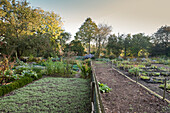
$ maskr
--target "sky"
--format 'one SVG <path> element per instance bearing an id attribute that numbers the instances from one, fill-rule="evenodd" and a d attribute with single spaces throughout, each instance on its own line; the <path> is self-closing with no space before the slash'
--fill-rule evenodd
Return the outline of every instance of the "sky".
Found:
<path id="1" fill-rule="evenodd" d="M 33 8 L 39 7 L 46 11 L 53 11 L 57 14 L 61 16 L 63 23 L 63 29 L 67 32 L 71 33 L 72 37 L 73 38 L 78 30 L 87 18 L 90 17 L 97 25 L 102 23 L 105 24 L 112 26 L 112 33 L 119 34 L 117 33 L 123 34 L 121 33 L 128 34 L 144 33 L 147 35 L 151 35 L 157 31 L 159 27 L 166 25 L 170 25 L 170 8 L 169 3 L 170 5 L 170 0 L 28 0 L 28 1 Z"/>

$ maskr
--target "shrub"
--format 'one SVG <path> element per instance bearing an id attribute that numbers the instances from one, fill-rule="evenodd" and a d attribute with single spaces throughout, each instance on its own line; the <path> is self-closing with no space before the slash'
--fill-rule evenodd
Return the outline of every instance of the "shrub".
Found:
<path id="1" fill-rule="evenodd" d="M 116 55 L 111 55 L 110 54 L 109 59 L 115 59 L 116 57 Z"/>
<path id="2" fill-rule="evenodd" d="M 16 61 L 12 62 L 8 61 L 10 60 L 10 56 L 7 57 L 6 55 L 3 55 L 3 59 L 4 60 L 0 61 L 0 85 L 4 84 L 3 83 L 8 81 L 9 79 L 10 81 L 10 78 L 13 73 L 12 67 L 13 68 L 15 63 L 14 62 Z"/>
<path id="3" fill-rule="evenodd" d="M 32 68 L 32 70 L 36 72 L 36 73 L 40 73 L 41 71 L 45 69 L 45 67 L 43 66 L 34 65 Z"/>
<path id="4" fill-rule="evenodd" d="M 31 70 L 31 66 L 29 66 L 29 65 L 25 63 L 25 64 L 21 66 L 17 66 L 15 70 L 15 73 L 20 74 L 22 73 L 20 72 L 23 72 L 25 70 Z"/>
<path id="5" fill-rule="evenodd" d="M 91 59 L 86 59 L 85 62 L 88 66 L 91 66 Z"/>
<path id="6" fill-rule="evenodd" d="M 63 63 L 65 62 L 52 62 L 50 59 L 45 62 L 46 69 L 46 73 L 49 75 L 56 75 L 57 73 L 57 76 L 69 77 L 73 75 L 74 73 L 74 71 L 72 69 L 72 65 L 70 64 L 68 64 L 68 62 Z"/>
<path id="7" fill-rule="evenodd" d="M 31 70 L 22 70 L 24 71 L 20 74 L 27 77 L 32 77 L 30 78 L 37 79 L 38 78 L 37 73 Z"/>
<path id="8" fill-rule="evenodd" d="M 20 79 L 15 81 L 12 83 L 8 85 L 4 85 L 0 87 L 0 96 L 2 96 L 18 88 L 22 87 L 27 84 L 33 81 L 33 79 L 29 77 L 24 77 Z"/>
<path id="9" fill-rule="evenodd" d="M 0 87 L 0 96 L 2 96 L 14 90 L 22 87 L 28 84 L 29 83 L 31 83 L 34 79 L 30 77 L 25 77 L 27 76 L 23 77 L 7 85 L 4 85 Z M 35 80 L 42 78 L 42 74 L 40 72 L 39 74 L 38 72 L 37 77 Z"/>

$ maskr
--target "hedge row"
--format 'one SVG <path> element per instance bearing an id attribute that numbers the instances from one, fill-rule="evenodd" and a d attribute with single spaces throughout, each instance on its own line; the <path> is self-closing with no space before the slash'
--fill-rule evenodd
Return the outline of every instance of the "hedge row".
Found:
<path id="1" fill-rule="evenodd" d="M 30 83 L 34 80 L 36 80 L 30 77 L 24 77 L 20 79 L 15 81 L 8 85 L 4 85 L 0 87 L 0 96 L 3 96 L 8 93 L 14 90 L 22 87 Z M 42 74 L 38 74 L 38 79 L 42 78 Z"/>

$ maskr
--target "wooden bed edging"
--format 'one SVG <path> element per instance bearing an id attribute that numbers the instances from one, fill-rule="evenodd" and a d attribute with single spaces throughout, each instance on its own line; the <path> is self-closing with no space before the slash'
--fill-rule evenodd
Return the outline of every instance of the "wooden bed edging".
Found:
<path id="1" fill-rule="evenodd" d="M 91 97 L 91 101 L 92 109 L 91 113 L 105 113 L 103 104 L 102 103 L 101 96 L 98 84 L 96 77 L 95 69 L 92 64 L 92 60 L 91 62 L 92 74 L 91 83 L 91 87 L 92 91 L 90 92 L 92 92 Z M 97 111 L 95 111 L 95 106 L 94 101 L 97 101 L 96 102 Z M 96 100 L 95 100 L 94 96 L 96 97 Z"/>
<path id="2" fill-rule="evenodd" d="M 161 99 L 162 99 L 164 98 L 155 92 L 151 90 L 145 86 L 138 82 L 136 83 L 145 89 L 152 94 L 156 96 Z M 112 69 L 116 71 L 131 81 L 135 83 L 137 82 L 135 81 L 126 75 L 116 69 L 112 67 Z M 170 104 L 170 101 L 167 99 L 163 99 L 166 101 Z"/>

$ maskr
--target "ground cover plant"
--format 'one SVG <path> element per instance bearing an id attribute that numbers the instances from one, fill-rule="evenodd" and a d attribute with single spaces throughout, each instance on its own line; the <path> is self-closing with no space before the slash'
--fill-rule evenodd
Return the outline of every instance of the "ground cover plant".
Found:
<path id="1" fill-rule="evenodd" d="M 35 83 L 30 84 L 25 87 L 19 89 L 12 92 L 7 96 L 0 98 L 0 112 L 59 112 L 66 113 L 70 112 L 75 113 L 86 113 L 90 112 L 90 90 L 89 81 L 88 79 L 72 78 L 61 78 L 47 77 L 49 78 L 44 78 L 34 82 Z"/>

